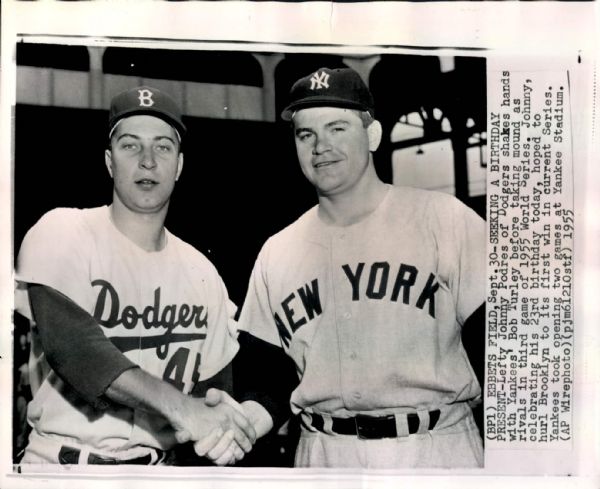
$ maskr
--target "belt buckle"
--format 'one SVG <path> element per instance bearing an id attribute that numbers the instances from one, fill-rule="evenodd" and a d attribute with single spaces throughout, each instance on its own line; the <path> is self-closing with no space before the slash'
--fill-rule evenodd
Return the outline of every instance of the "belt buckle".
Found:
<path id="1" fill-rule="evenodd" d="M 375 417 L 358 413 L 354 418 L 356 428 L 357 438 L 364 440 L 372 439 L 393 438 L 397 436 L 395 424 L 395 418 L 394 414 Z"/>
<path id="2" fill-rule="evenodd" d="M 367 421 L 368 418 L 370 418 L 369 416 L 360 414 L 354 416 L 354 421 L 356 429 L 357 437 L 360 439 L 370 439 L 369 435 L 369 431 L 365 425 L 362 421 Z"/>
<path id="3" fill-rule="evenodd" d="M 357 437 L 362 440 L 371 439 L 375 439 L 379 438 L 377 431 L 377 428 L 372 424 L 377 422 L 378 418 L 372 416 L 361 414 L 357 414 L 354 418 L 356 429 Z"/>

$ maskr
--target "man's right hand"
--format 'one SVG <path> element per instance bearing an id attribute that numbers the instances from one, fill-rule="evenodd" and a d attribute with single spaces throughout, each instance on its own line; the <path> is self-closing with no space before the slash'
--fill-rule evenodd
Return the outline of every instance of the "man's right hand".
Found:
<path id="1" fill-rule="evenodd" d="M 220 402 L 205 403 L 203 399 L 186 397 L 183 408 L 177 414 L 171 422 L 176 431 L 176 438 L 179 443 L 183 443 L 187 441 L 195 441 L 194 448 L 198 455 L 207 456 L 216 463 L 221 462 L 220 465 L 224 465 L 229 462 L 230 457 L 210 457 L 211 451 L 223 455 L 223 445 L 231 446 L 231 453 L 238 461 L 251 450 L 256 440 L 256 433 L 252 425 L 248 420 L 241 409 L 237 409 L 228 403 Z"/>
<path id="2" fill-rule="evenodd" d="M 251 449 L 256 439 L 256 432 L 246 416 L 227 403 L 215 403 L 215 405 L 206 405 L 203 398 L 196 398 L 183 394 L 170 384 L 151 375 L 139 368 L 127 370 L 111 383 L 106 392 L 107 397 L 114 401 L 131 407 L 161 414 L 169 421 L 175 432 L 175 438 L 178 443 L 193 441 L 198 454 L 202 456 L 206 455 L 213 460 L 208 453 L 224 436 L 230 437 L 236 448 L 230 452 L 239 460 Z"/>
<path id="3" fill-rule="evenodd" d="M 241 404 L 236 401 L 228 394 L 224 391 L 212 388 L 206 392 L 205 403 L 208 406 L 216 406 L 222 404 L 228 405 L 243 415 L 248 419 L 254 428 L 257 437 L 262 437 L 272 429 L 273 425 L 273 420 L 265 408 L 256 402 L 252 401 L 246 401 Z M 237 460 L 241 460 L 239 447 L 231 439 L 228 432 L 222 436 L 217 432 L 213 431 L 208 438 L 195 444 L 196 452 L 204 455 L 218 465 L 225 465 L 233 463 Z"/>

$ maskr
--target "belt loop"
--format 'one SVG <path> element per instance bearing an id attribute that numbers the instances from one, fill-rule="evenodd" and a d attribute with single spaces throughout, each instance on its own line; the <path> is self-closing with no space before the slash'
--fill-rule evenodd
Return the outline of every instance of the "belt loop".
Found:
<path id="1" fill-rule="evenodd" d="M 84 447 L 80 449 L 80 451 L 78 461 L 79 466 L 80 465 L 87 465 L 90 453 L 90 449 Z"/>
<path id="2" fill-rule="evenodd" d="M 408 424 L 407 417 L 406 413 L 396 413 L 394 416 L 395 419 L 397 436 L 400 437 L 405 437 L 409 435 L 409 429 Z"/>
<path id="3" fill-rule="evenodd" d="M 304 410 L 303 410 L 300 415 L 300 419 L 304 427 L 310 431 L 313 432 L 317 431 L 317 428 L 314 426 L 313 417 L 312 413 L 308 411 Z"/>
<path id="4" fill-rule="evenodd" d="M 329 414 L 325 413 L 322 413 L 321 415 L 323 419 L 323 431 L 327 434 L 332 435 L 336 435 L 333 431 L 333 423 L 332 418 Z"/>
<path id="5" fill-rule="evenodd" d="M 417 413 L 419 417 L 419 427 L 417 432 L 418 434 L 422 434 L 427 433 L 429 428 L 430 418 L 429 411 L 425 410 L 418 410 Z"/>
<path id="6" fill-rule="evenodd" d="M 150 454 L 151 460 L 149 464 L 150 465 L 156 465 L 160 463 L 164 460 L 166 451 L 165 453 L 164 451 L 159 449 L 156 449 L 150 452 Z"/>

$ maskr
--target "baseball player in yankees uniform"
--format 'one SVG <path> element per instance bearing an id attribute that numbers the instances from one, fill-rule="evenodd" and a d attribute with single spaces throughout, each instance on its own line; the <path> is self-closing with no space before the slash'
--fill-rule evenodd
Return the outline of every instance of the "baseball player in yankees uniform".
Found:
<path id="1" fill-rule="evenodd" d="M 111 102 L 109 125 L 109 145 L 104 158 L 114 184 L 112 205 L 89 209 L 59 208 L 46 213 L 27 233 L 18 256 L 16 302 L 17 310 L 30 319 L 34 336 L 30 362 L 33 397 L 27 416 L 33 428 L 22 463 L 99 464 L 161 464 L 166 450 L 189 440 L 196 442 L 196 451 L 202 456 L 215 446 L 206 435 L 224 435 L 217 447 L 229 459 L 240 459 L 256 439 L 254 431 L 244 416 L 230 405 L 206 406 L 202 397 L 208 385 L 230 386 L 230 363 L 238 349 L 226 288 L 214 267 L 201 253 L 169 232 L 164 225 L 171 194 L 183 167 L 181 140 L 186 130 L 178 107 L 168 95 L 151 87 L 137 87 L 117 95 Z"/>
<path id="2" fill-rule="evenodd" d="M 482 442 L 469 405 L 480 398 L 480 388 L 461 342 L 461 330 L 466 321 L 484 306 L 484 221 L 454 197 L 439 193 L 385 184 L 375 174 L 372 155 L 381 140 L 381 126 L 373 117 L 373 97 L 357 73 L 350 69 L 321 69 L 295 82 L 282 118 L 292 121 L 298 157 L 302 171 L 318 192 L 318 204 L 266 242 L 256 261 L 239 321 L 241 350 L 238 357 L 250 365 L 254 356 L 243 353 L 248 347 L 262 352 L 260 357 L 284 365 L 284 358 L 292 358 L 296 379 L 285 391 L 288 368 L 269 366 L 256 375 L 256 361 L 245 369 L 246 392 L 237 397 L 254 421 L 259 436 L 286 418 L 285 405 L 301 418 L 301 434 L 294 464 L 300 467 L 410 468 L 415 467 L 480 467 L 483 461 Z M 219 399 L 230 401 L 224 393 Z"/>

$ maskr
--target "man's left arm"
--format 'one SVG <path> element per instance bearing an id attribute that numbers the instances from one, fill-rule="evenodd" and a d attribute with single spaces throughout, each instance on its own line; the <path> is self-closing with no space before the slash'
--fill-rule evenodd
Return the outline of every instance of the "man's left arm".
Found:
<path id="1" fill-rule="evenodd" d="M 254 431 L 240 410 L 230 404 L 220 413 L 216 413 L 217 406 L 207 406 L 201 399 L 193 400 L 166 382 L 148 374 L 127 359 L 104 334 L 101 328 L 89 314 L 61 293 L 43 285 L 28 284 L 33 314 L 48 361 L 57 374 L 85 400 L 100 409 L 105 408 L 112 401 L 132 407 L 151 411 L 164 416 L 170 422 L 177 433 L 176 438 L 182 437 L 196 441 L 210 439 L 209 432 L 225 433 L 235 444 L 232 451 L 236 459 L 243 458 L 243 451 L 249 451 L 255 439 Z M 205 382 L 205 387 L 212 384 L 223 387 L 231 384 L 231 364 Z M 198 453 L 204 453 L 211 447 L 205 443 L 197 445 Z M 76 337 L 77 343 L 71 341 Z M 198 396 L 203 392 L 197 391 Z M 202 446 L 205 452 L 200 451 Z"/>

